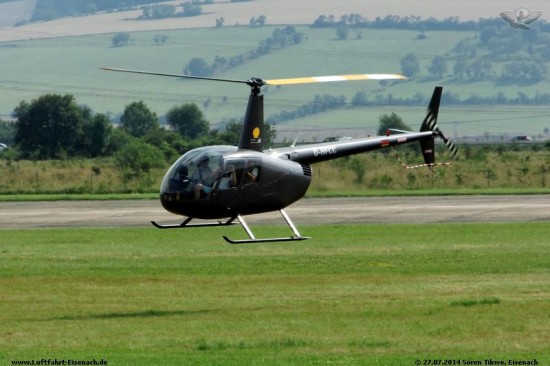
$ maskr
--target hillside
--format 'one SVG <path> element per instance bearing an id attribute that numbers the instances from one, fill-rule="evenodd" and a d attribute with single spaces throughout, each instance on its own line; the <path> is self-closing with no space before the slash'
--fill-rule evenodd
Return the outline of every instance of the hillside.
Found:
<path id="1" fill-rule="evenodd" d="M 138 10 L 112 13 L 102 13 L 88 16 L 70 17 L 47 22 L 29 24 L 21 27 L 3 29 L 0 33 L 0 42 L 31 39 L 120 32 L 127 32 L 214 27 L 217 19 L 223 17 L 226 26 L 247 25 L 251 18 L 263 15 L 267 17 L 267 22 L 272 25 L 291 24 L 311 24 L 320 14 L 340 16 L 353 13 L 360 14 L 371 19 L 388 15 L 405 16 L 419 16 L 426 18 L 444 19 L 450 17 L 458 17 L 462 20 L 477 20 L 481 18 L 497 18 L 500 11 L 516 9 L 520 5 L 539 10 L 546 14 L 550 14 L 550 4 L 545 0 L 531 0 L 519 4 L 514 0 L 500 0 L 496 6 L 493 1 L 485 0 L 460 2 L 453 0 L 443 0 L 435 2 L 431 0 L 417 0 L 404 2 L 400 0 L 344 0 L 340 1 L 328 0 L 260 0 L 232 3 L 226 0 L 214 0 L 213 4 L 203 6 L 203 15 L 195 17 L 142 21 L 134 21 L 142 12 Z M 162 2 L 167 4 L 180 5 L 182 0 Z"/>
<path id="2" fill-rule="evenodd" d="M 475 103 L 444 102 L 439 122 L 450 134 L 460 138 L 493 136 L 504 141 L 520 133 L 544 139 L 548 137 L 550 111 L 543 102 L 531 102 L 549 93 L 550 87 L 547 77 L 549 57 L 528 47 L 523 54 L 491 55 L 490 50 L 479 48 L 480 34 L 474 31 L 428 31 L 385 29 L 362 29 L 351 32 L 346 40 L 338 40 L 335 28 L 321 29 L 302 26 L 296 28 L 304 36 L 301 43 L 275 50 L 218 72 L 215 76 L 240 79 L 252 77 L 273 78 L 356 73 L 401 72 L 400 59 L 414 51 L 420 64 L 421 72 L 406 82 L 390 83 L 360 82 L 266 88 L 266 118 L 273 118 L 285 112 L 298 110 L 311 103 L 319 95 L 344 96 L 343 108 L 278 123 L 279 139 L 319 140 L 332 135 L 358 136 L 375 133 L 380 114 L 397 112 L 414 128 L 419 126 L 426 108 L 425 103 L 435 85 L 443 85 L 446 92 L 460 101 L 476 99 Z M 315 7 L 305 11 L 308 0 L 293 4 L 283 12 L 273 1 L 256 0 L 248 3 L 219 2 L 204 6 L 204 16 L 145 21 L 129 20 L 139 16 L 139 11 L 63 19 L 15 28 L 0 33 L 0 37 L 14 34 L 21 38 L 38 35 L 38 39 L 0 43 L 1 74 L 0 79 L 0 118 L 7 118 L 20 100 L 30 100 L 44 93 L 74 93 L 79 103 L 90 105 L 95 111 L 117 116 L 131 101 L 142 100 L 161 117 L 176 104 L 193 102 L 200 105 L 213 127 L 222 127 L 225 121 L 244 115 L 248 91 L 235 85 L 223 85 L 108 73 L 98 69 L 103 66 L 119 67 L 181 73 L 192 58 L 202 58 L 210 65 L 218 58 L 231 59 L 252 53 L 280 27 L 271 25 L 279 21 L 310 24 L 322 14 L 341 14 L 345 11 L 373 14 L 384 9 L 397 10 L 395 2 L 369 2 L 368 12 L 363 1 L 348 0 L 343 2 L 317 1 Z M 510 62 L 519 64 L 534 59 L 545 71 L 543 79 L 528 83 L 498 81 L 499 76 Z M 476 79 L 455 77 L 453 66 L 460 58 L 470 63 L 480 61 L 493 63 L 491 74 Z M 455 11 L 463 17 L 474 10 L 482 14 L 490 10 L 489 2 L 481 2 L 469 9 L 443 0 L 449 7 L 444 10 L 439 3 L 429 9 L 441 19 Z M 545 41 L 545 32 L 518 33 L 497 21 L 496 36 L 518 45 L 529 45 L 520 38 L 528 35 Z M 173 29 L 131 32 L 129 45 L 113 47 L 113 31 L 163 28 L 200 27 L 195 29 Z M 447 61 L 447 73 L 435 78 L 427 71 L 436 56 Z M 267 27 L 248 27 L 250 18 L 267 13 Z M 460 44 L 478 47 L 474 56 L 457 53 L 456 46 Z M 369 97 L 370 103 L 363 105 L 352 104 L 353 99 L 360 91 Z M 479 102 L 480 98 L 497 98 L 505 99 L 499 103 L 487 105 Z M 213 26 L 219 15 L 224 15 L 225 25 L 218 29 Z M 60 36 L 89 32 L 106 34 L 65 37 Z M 423 11 L 423 1 L 415 1 L 417 11 Z M 161 43 L 154 41 L 159 34 L 167 40 Z M 234 26 L 236 19 L 242 19 L 242 26 Z M 507 102 L 520 97 L 524 98 L 517 103 Z M 413 9 L 403 6 L 401 12 Z M 501 6 L 512 6 L 504 1 Z"/>
<path id="3" fill-rule="evenodd" d="M 19 0 L 15 1 L 9 0 L 2 0 L 0 3 L 0 29 L 4 27 L 11 27 L 19 23 L 28 21 L 31 17 L 37 0 Z"/>
<path id="4" fill-rule="evenodd" d="M 199 56 L 211 64 L 217 57 L 229 58 L 248 53 L 273 34 L 275 27 L 225 27 L 221 29 L 180 30 L 161 32 L 168 37 L 164 44 L 156 44 L 153 39 L 158 32 L 132 33 L 130 45 L 112 48 L 112 35 L 71 37 L 10 43 L 10 47 L 0 48 L 5 72 L 0 79 L 0 115 L 9 115 L 21 99 L 29 100 L 45 93 L 74 94 L 78 102 L 92 107 L 95 111 L 117 115 L 132 101 L 142 100 L 161 117 L 174 105 L 191 102 L 199 104 L 214 127 L 227 119 L 240 118 L 244 113 L 248 90 L 239 86 L 185 81 L 105 72 L 98 69 L 103 66 L 121 67 L 179 73 L 192 58 Z M 502 84 L 486 79 L 475 81 L 459 81 L 448 75 L 439 79 L 430 78 L 427 69 L 434 56 L 441 55 L 451 58 L 451 49 L 463 39 L 476 39 L 476 32 L 425 32 L 426 39 L 417 40 L 418 31 L 394 30 L 364 30 L 360 39 L 353 37 L 345 41 L 337 41 L 334 29 L 313 29 L 309 27 L 297 27 L 305 36 L 302 43 L 272 52 L 225 71 L 217 76 L 240 79 L 252 77 L 274 78 L 371 72 L 400 72 L 400 59 L 409 52 L 416 52 L 423 72 L 411 80 L 382 85 L 377 82 L 358 82 L 309 85 L 266 89 L 266 118 L 310 103 L 318 94 L 345 95 L 346 108 L 281 123 L 277 126 L 280 139 L 321 139 L 332 134 L 356 136 L 375 133 L 379 115 L 396 111 L 413 127 L 419 127 L 426 108 L 425 103 L 392 105 L 383 101 L 373 105 L 352 107 L 351 100 L 357 92 L 364 91 L 370 96 L 409 98 L 418 95 L 426 101 L 435 85 L 443 85 L 445 90 L 465 99 L 472 95 L 493 96 L 502 93 L 510 99 L 520 92 L 532 98 L 550 90 L 548 80 L 528 85 Z M 550 112 L 547 105 L 500 105 L 492 106 L 443 104 L 440 124 L 457 137 L 493 135 L 508 139 L 517 134 L 527 134 L 544 138 Z"/>

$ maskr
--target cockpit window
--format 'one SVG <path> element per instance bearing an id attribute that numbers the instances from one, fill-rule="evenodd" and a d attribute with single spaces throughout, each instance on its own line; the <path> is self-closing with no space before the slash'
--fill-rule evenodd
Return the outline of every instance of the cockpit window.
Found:
<path id="1" fill-rule="evenodd" d="M 218 187 L 221 190 L 237 187 L 239 185 L 244 167 L 244 159 L 231 159 L 226 161 L 223 174 L 220 178 L 220 181 Z"/>
<path id="2" fill-rule="evenodd" d="M 181 199 L 196 199 L 208 197 L 223 172 L 223 167 L 224 163 L 223 154 L 235 151 L 236 147 L 226 146 L 215 146 L 195 149 L 185 154 L 176 161 L 165 176 L 161 188 L 161 194 L 177 195 Z"/>

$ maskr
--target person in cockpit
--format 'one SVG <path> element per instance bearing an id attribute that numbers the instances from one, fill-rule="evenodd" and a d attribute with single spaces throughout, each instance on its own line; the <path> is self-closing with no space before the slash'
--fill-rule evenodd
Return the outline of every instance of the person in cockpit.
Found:
<path id="1" fill-rule="evenodd" d="M 257 181 L 259 171 L 257 165 L 256 167 L 253 161 L 249 161 L 247 165 L 247 167 L 245 175 L 245 182 L 248 183 L 253 183 Z"/>
<path id="2" fill-rule="evenodd" d="M 226 189 L 237 186 L 237 180 L 235 168 L 232 164 L 228 165 L 225 172 L 220 180 L 219 189 Z"/>
<path id="3" fill-rule="evenodd" d="M 209 160 L 208 156 L 204 156 L 200 158 L 197 167 L 194 171 L 191 177 L 191 181 L 196 183 L 193 189 L 194 191 L 194 198 L 198 200 L 201 196 L 202 191 L 207 195 L 211 193 L 213 185 L 220 173 L 220 169 L 216 169 L 215 171 L 212 171 L 209 166 Z"/>

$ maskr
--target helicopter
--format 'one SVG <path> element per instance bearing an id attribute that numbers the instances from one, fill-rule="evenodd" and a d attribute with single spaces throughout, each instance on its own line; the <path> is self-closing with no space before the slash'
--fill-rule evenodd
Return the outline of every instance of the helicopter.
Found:
<path id="1" fill-rule="evenodd" d="M 160 191 L 160 202 L 167 211 L 186 218 L 179 224 L 162 224 L 150 221 L 158 229 L 176 229 L 200 227 L 225 226 L 240 223 L 249 238 L 237 240 L 222 236 L 229 244 L 263 243 L 305 240 L 311 238 L 302 236 L 284 209 L 305 196 L 312 179 L 311 164 L 365 152 L 419 141 L 425 163 L 414 167 L 427 167 L 431 169 L 437 165 L 445 165 L 449 163 L 435 163 L 434 139 L 442 138 L 454 158 L 458 151 L 450 139 L 446 138 L 437 125 L 437 120 L 442 90 L 440 86 L 436 86 L 419 132 L 391 130 L 386 135 L 345 141 L 336 141 L 288 147 L 264 149 L 264 115 L 262 87 L 268 85 L 281 85 L 358 80 L 398 80 L 407 78 L 397 74 L 362 74 L 266 80 L 254 77 L 247 80 L 240 80 L 184 75 L 105 67 L 103 70 L 140 74 L 245 84 L 251 89 L 239 139 L 238 146 L 220 145 L 200 147 L 183 154 L 169 169 L 162 180 Z M 242 216 L 278 211 L 292 231 L 291 237 L 257 238 Z M 192 219 L 217 220 L 217 222 L 191 223 Z"/>

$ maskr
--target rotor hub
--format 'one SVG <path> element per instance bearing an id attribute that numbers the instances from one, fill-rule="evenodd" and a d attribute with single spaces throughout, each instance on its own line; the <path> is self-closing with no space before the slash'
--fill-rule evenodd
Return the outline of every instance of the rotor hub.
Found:
<path id="1" fill-rule="evenodd" d="M 250 86 L 252 89 L 253 94 L 259 94 L 260 92 L 261 87 L 266 85 L 267 84 L 263 79 L 255 77 L 253 77 L 246 81 L 246 84 Z"/>

